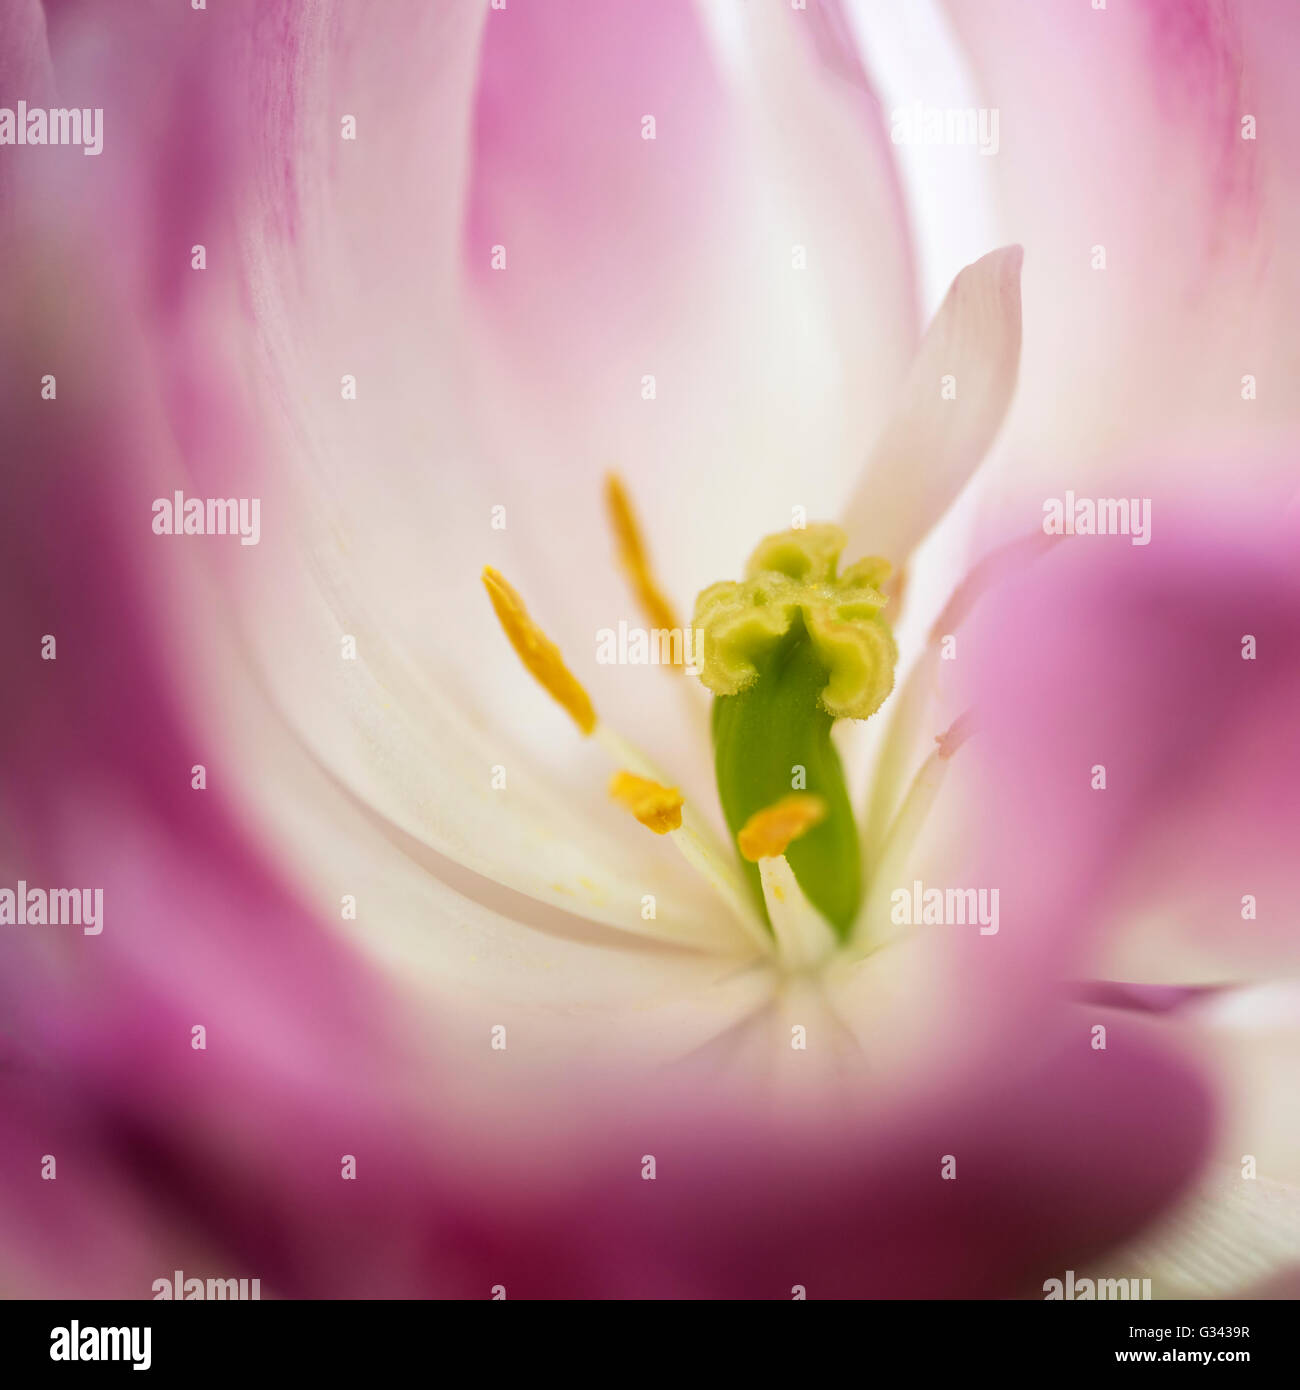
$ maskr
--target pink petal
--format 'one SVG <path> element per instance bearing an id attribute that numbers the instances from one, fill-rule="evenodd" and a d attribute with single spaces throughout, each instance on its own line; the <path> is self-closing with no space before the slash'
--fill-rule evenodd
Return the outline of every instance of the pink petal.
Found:
<path id="1" fill-rule="evenodd" d="M 984 768 L 996 854 L 1022 930 L 1039 930 L 1050 921 L 1068 923 L 1087 967 L 1133 983 L 1210 984 L 1257 976 L 1300 957 L 1300 939 L 1290 907 L 1298 888 L 1293 844 L 1300 824 L 1300 765 L 1292 729 L 1300 685 L 1300 593 L 1292 540 L 1269 518 L 1221 509 L 1214 517 L 1182 517 L 1154 500 L 1150 546 L 1133 546 L 1126 537 L 1068 537 L 1021 578 L 987 599 L 965 641 L 977 656 L 972 678 L 982 739 L 971 743 Z M 1106 789 L 1093 790 L 1095 767 L 1105 766 Z M 1242 659 L 1247 636 L 1258 644 L 1255 659 Z"/>
<path id="2" fill-rule="evenodd" d="M 1226 448 L 1235 452 L 1234 480 L 1279 490 L 1289 485 L 1290 459 L 1275 449 L 1296 427 L 1295 393 L 1286 386 L 1300 373 L 1300 357 L 1290 309 L 1297 296 L 1295 245 L 1300 224 L 1296 176 L 1297 91 L 1286 55 L 1294 48 L 1300 11 L 1285 0 L 1222 4 L 1204 0 L 1149 0 L 1143 3 L 1041 5 L 1028 0 L 961 0 L 946 7 L 974 69 L 981 104 L 1000 111 L 1001 149 L 984 162 L 999 194 L 1005 234 L 1026 246 L 1024 379 L 1010 425 L 1018 476 L 1052 476 L 1077 490 L 1127 471 L 1132 444 L 1152 443 L 1181 487 L 1213 494 L 1223 475 L 1199 475 L 1184 465 Z M 1257 379 L 1258 399 L 1243 400 L 1243 376 Z M 1243 139 L 1244 118 L 1255 121 L 1255 139 Z"/>

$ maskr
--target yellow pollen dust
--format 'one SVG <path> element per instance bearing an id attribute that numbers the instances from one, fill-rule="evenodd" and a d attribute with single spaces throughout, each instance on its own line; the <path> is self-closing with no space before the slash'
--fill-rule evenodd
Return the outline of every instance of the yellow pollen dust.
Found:
<path id="1" fill-rule="evenodd" d="M 611 526 L 614 532 L 619 561 L 652 628 L 679 631 L 676 613 L 656 582 L 641 531 L 629 497 L 617 474 L 609 473 L 606 478 L 606 502 Z"/>
<path id="2" fill-rule="evenodd" d="M 609 785 L 610 796 L 631 811 L 637 820 L 655 833 L 662 835 L 679 828 L 682 820 L 683 797 L 678 789 L 665 787 L 654 781 L 623 770 L 614 774 Z"/>
<path id="3" fill-rule="evenodd" d="M 596 727 L 597 716 L 586 690 L 566 666 L 558 648 L 531 618 L 521 597 L 497 570 L 489 566 L 483 570 L 482 579 L 501 626 L 520 660 L 537 681 L 569 714 L 584 735 L 590 735 Z"/>
<path id="4" fill-rule="evenodd" d="M 790 844 L 801 837 L 826 818 L 828 808 L 823 798 L 809 793 L 793 793 L 751 816 L 737 836 L 737 843 L 742 856 L 749 862 L 782 856 Z"/>

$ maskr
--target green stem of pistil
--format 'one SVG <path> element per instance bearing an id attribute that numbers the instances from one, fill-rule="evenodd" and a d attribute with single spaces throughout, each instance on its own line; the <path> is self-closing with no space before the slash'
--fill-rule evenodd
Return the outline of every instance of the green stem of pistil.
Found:
<path id="1" fill-rule="evenodd" d="M 716 697 L 712 708 L 717 783 L 724 813 L 733 840 L 749 818 L 795 790 L 818 794 L 827 805 L 827 818 L 787 848 L 786 857 L 805 895 L 842 937 L 846 937 L 859 909 L 862 879 L 858 834 L 839 757 L 831 739 L 832 718 L 819 704 L 828 676 L 801 627 L 767 659 L 756 682 L 739 694 Z M 746 876 L 766 920 L 758 865 L 744 862 Z"/>

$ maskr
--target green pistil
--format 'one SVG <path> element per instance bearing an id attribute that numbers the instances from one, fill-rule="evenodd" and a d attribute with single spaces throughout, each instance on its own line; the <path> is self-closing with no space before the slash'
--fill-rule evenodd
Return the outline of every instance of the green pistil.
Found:
<path id="1" fill-rule="evenodd" d="M 727 824 L 734 839 L 749 817 L 797 789 L 823 797 L 829 812 L 824 820 L 786 850 L 789 864 L 808 899 L 843 936 L 856 916 L 862 892 L 859 839 L 840 761 L 831 739 L 831 726 L 838 717 L 864 719 L 878 709 L 892 689 L 897 652 L 890 629 L 879 613 L 887 601 L 877 586 L 888 576 L 889 563 L 875 558 L 859 561 L 839 575 L 836 565 L 846 539 L 837 526 L 817 525 L 768 537 L 754 550 L 743 581 L 714 584 L 698 597 L 693 625 L 703 631 L 702 681 L 715 693 L 713 728 L 717 782 Z M 763 901 L 757 865 L 745 864 L 746 875 L 761 906 Z"/>

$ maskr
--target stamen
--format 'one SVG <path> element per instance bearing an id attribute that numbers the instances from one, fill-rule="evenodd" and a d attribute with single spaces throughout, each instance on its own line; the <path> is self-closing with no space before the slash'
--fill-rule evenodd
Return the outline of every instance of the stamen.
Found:
<path id="1" fill-rule="evenodd" d="M 558 647 L 550 640 L 530 616 L 522 599 L 498 571 L 489 566 L 483 570 L 482 578 L 499 621 L 509 641 L 525 667 L 545 690 L 566 710 L 584 736 L 592 734 L 597 725 L 597 716 L 586 690 L 566 666 Z"/>
<path id="2" fill-rule="evenodd" d="M 750 862 L 783 856 L 788 846 L 824 820 L 828 812 L 827 804 L 820 796 L 804 793 L 794 793 L 751 815 L 737 836 L 737 845 L 743 857 Z"/>
<path id="3" fill-rule="evenodd" d="M 976 726 L 974 709 L 967 709 L 942 733 L 935 736 L 938 756 L 943 759 L 950 759 L 975 731 Z"/>
<path id="4" fill-rule="evenodd" d="M 734 859 L 717 842 L 708 824 L 691 803 L 682 801 L 680 827 L 666 831 L 675 847 L 690 866 L 700 873 L 727 906 L 754 946 L 762 953 L 771 953 L 772 937 L 751 905 Z M 597 726 L 595 738 L 618 768 L 637 770 L 623 775 L 632 776 L 651 786 L 663 787 L 660 771 L 634 746 L 602 720 Z"/>
<path id="5" fill-rule="evenodd" d="M 940 747 L 930 754 L 916 774 L 882 841 L 870 878 L 867 895 L 849 938 L 850 953 L 856 957 L 878 948 L 900 933 L 892 927 L 889 908 L 891 891 L 905 878 L 904 871 L 951 764 L 951 750 L 947 753 Z"/>
<path id="6" fill-rule="evenodd" d="M 872 874 L 892 818 L 904 794 L 903 780 L 924 731 L 921 721 L 928 717 L 929 703 L 924 693 L 935 688 L 941 659 L 940 646 L 946 636 L 955 632 L 983 596 L 1000 580 L 1037 560 L 1065 537 L 1034 532 L 995 549 L 976 564 L 954 590 L 929 632 L 927 647 L 911 671 L 895 703 L 894 713 L 883 739 L 870 793 L 869 804 L 863 827 L 863 843 L 867 872 Z M 950 757 L 973 729 L 968 712 L 938 739 L 942 756 Z"/>
<path id="7" fill-rule="evenodd" d="M 606 500 L 611 526 L 614 532 L 619 560 L 652 629 L 681 630 L 675 611 L 656 582 L 641 530 L 627 492 L 617 474 L 611 473 L 606 476 Z"/>
<path id="8" fill-rule="evenodd" d="M 521 597 L 495 569 L 486 566 L 482 577 L 501 625 L 521 661 L 544 689 L 566 709 L 584 735 L 594 735 L 618 769 L 635 769 L 630 775 L 666 793 L 658 771 L 636 748 L 598 717 L 586 691 L 565 665 L 557 647 L 547 638 L 528 613 Z M 771 951 L 771 939 L 762 921 L 749 903 L 735 862 L 716 842 L 706 822 L 682 801 L 678 808 L 679 824 L 657 832 L 669 834 L 682 856 L 702 874 L 730 909 L 752 944 L 762 952 Z"/>
<path id="9" fill-rule="evenodd" d="M 836 949 L 836 937 L 830 925 L 806 898 L 784 854 L 762 857 L 759 867 L 765 902 L 783 962 L 791 969 L 809 969 L 817 966 Z"/>
<path id="10" fill-rule="evenodd" d="M 609 785 L 609 792 L 612 798 L 627 808 L 641 824 L 660 835 L 679 829 L 682 822 L 683 797 L 678 789 L 666 787 L 659 783 L 624 770 L 614 773 Z"/>
<path id="11" fill-rule="evenodd" d="M 851 934 L 850 949 L 856 953 L 877 949 L 899 933 L 886 930 L 889 899 L 895 885 L 906 877 L 903 870 L 930 812 L 954 754 L 976 730 L 975 711 L 969 708 L 941 734 L 935 736 L 936 749 L 927 757 L 912 782 L 880 842 L 870 870 L 867 898 Z"/>
<path id="12" fill-rule="evenodd" d="M 931 630 L 930 640 L 937 643 L 944 634 L 954 632 L 978 601 L 995 583 L 1043 555 L 1064 537 L 1034 532 L 996 548 L 977 563 L 953 591 Z"/>

